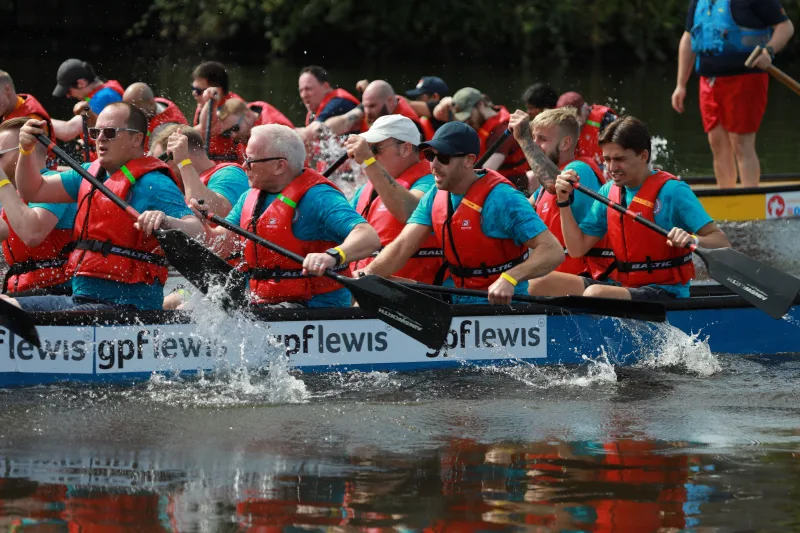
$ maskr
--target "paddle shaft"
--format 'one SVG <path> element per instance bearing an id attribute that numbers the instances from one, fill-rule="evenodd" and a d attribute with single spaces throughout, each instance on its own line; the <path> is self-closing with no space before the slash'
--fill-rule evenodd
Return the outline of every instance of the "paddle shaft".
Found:
<path id="1" fill-rule="evenodd" d="M 764 70 L 790 89 L 797 94 L 800 95 L 800 83 L 799 83 L 787 74 L 773 65 L 771 65 Z M 756 46 L 756 47 L 746 61 L 745 66 L 753 68 L 753 63 L 762 52 L 763 48 L 760 46 Z"/>
<path id="2" fill-rule="evenodd" d="M 90 147 L 89 142 L 90 142 L 88 130 L 88 114 L 85 112 L 81 114 L 82 118 L 82 127 L 84 139 L 84 144 L 83 148 L 84 154 L 84 162 L 89 163 L 91 158 L 90 153 Z"/>
<path id="3" fill-rule="evenodd" d="M 474 168 L 482 168 L 486 162 L 499 148 L 511 135 L 511 130 L 506 129 L 503 133 L 492 146 L 490 146 L 480 159 L 475 163 Z"/>
<path id="4" fill-rule="evenodd" d="M 348 158 L 347 152 L 345 153 L 329 166 L 323 173 L 323 177 L 329 178 Z"/>
<path id="5" fill-rule="evenodd" d="M 208 110 L 205 131 L 204 148 L 207 156 L 211 157 L 210 147 L 212 124 L 212 117 L 214 109 L 214 100 L 210 99 L 208 102 Z"/>

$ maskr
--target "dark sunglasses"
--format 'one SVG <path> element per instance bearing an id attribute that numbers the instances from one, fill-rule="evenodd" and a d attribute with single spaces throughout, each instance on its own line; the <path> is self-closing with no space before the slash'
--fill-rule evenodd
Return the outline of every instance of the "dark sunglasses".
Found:
<path id="1" fill-rule="evenodd" d="M 224 138 L 231 138 L 232 134 L 240 131 L 240 125 L 245 115 L 241 115 L 237 123 L 230 128 L 221 132 L 220 136 Z"/>
<path id="2" fill-rule="evenodd" d="M 91 140 L 97 140 L 102 132 L 105 137 L 109 140 L 114 139 L 119 131 L 126 131 L 136 133 L 143 133 L 137 130 L 128 128 L 114 128 L 110 127 L 102 128 L 92 127 L 88 129 L 88 134 Z"/>
<path id="3" fill-rule="evenodd" d="M 404 142 L 396 142 L 396 143 L 385 145 L 374 145 L 370 146 L 370 148 L 371 152 L 375 155 L 379 155 L 380 151 L 385 148 L 391 147 L 392 146 L 396 146 L 404 144 Z"/>
<path id="4" fill-rule="evenodd" d="M 241 166 L 245 169 L 251 169 L 253 164 L 262 162 L 266 162 L 268 161 L 286 159 L 285 157 L 271 157 L 267 158 L 257 159 L 244 158 Z"/>
<path id="5" fill-rule="evenodd" d="M 204 91 L 204 89 L 192 86 L 191 87 L 192 93 L 198 96 L 202 94 Z"/>
<path id="6" fill-rule="evenodd" d="M 469 154 L 461 154 L 447 155 L 433 152 L 429 150 L 425 150 L 424 153 L 425 159 L 432 163 L 436 158 L 442 165 L 448 165 L 452 158 L 463 157 Z"/>

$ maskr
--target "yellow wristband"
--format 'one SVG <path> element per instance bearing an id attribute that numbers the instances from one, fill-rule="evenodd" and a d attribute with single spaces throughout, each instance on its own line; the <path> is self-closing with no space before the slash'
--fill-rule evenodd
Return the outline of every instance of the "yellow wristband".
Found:
<path id="1" fill-rule="evenodd" d="M 12 182 L 8 179 L 3 179 L 1 180 L 0 181 L 0 188 L 4 187 L 4 186 L 12 184 L 10 183 Z"/>
<path id="2" fill-rule="evenodd" d="M 187 158 L 179 162 L 178 165 L 179 169 L 181 169 L 186 166 L 192 164 L 192 162 L 191 160 Z"/>
<path id="3" fill-rule="evenodd" d="M 341 254 L 341 264 L 345 264 L 346 262 L 346 255 L 342 248 L 338 246 L 333 248 L 333 249 L 337 251 Z"/>
<path id="4" fill-rule="evenodd" d="M 20 144 L 19 146 L 19 153 L 24 156 L 30 155 L 34 151 L 34 147 L 29 150 L 24 150 Z"/>
<path id="5" fill-rule="evenodd" d="M 505 272 L 501 273 L 500 277 L 504 279 L 510 283 L 514 286 L 518 286 L 518 281 L 511 276 Z"/>
<path id="6" fill-rule="evenodd" d="M 366 167 L 368 167 L 376 162 L 376 161 L 375 157 L 370 157 L 370 158 L 364 161 L 365 168 Z"/>

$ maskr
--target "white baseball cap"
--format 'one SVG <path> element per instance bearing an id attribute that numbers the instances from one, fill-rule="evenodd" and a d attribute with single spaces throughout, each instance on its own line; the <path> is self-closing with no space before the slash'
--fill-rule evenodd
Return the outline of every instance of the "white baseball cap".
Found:
<path id="1" fill-rule="evenodd" d="M 421 143 L 421 134 L 414 122 L 405 116 L 395 114 L 380 117 L 374 122 L 368 131 L 359 135 L 369 143 L 377 143 L 385 140 L 391 138 L 417 146 Z"/>

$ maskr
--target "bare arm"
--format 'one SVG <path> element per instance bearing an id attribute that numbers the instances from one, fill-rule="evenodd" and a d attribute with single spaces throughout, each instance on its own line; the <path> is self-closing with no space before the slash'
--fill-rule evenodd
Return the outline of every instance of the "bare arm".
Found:
<path id="1" fill-rule="evenodd" d="M 342 135 L 351 131 L 364 117 L 364 111 L 357 107 L 342 115 L 331 117 L 324 122 L 325 126 L 335 135 Z"/>
<path id="2" fill-rule="evenodd" d="M 767 45 L 772 47 L 776 53 L 780 52 L 786 45 L 793 35 L 794 31 L 793 23 L 789 19 L 773 26 L 774 33 Z"/>
<path id="3" fill-rule="evenodd" d="M 431 117 L 430 108 L 426 102 L 409 100 L 408 102 L 412 108 L 417 114 L 418 116 L 423 117 Z"/>
<path id="4" fill-rule="evenodd" d="M 364 274 L 373 274 L 381 276 L 389 276 L 404 266 L 408 260 L 419 248 L 431 233 L 431 227 L 426 225 L 416 224 L 407 224 L 395 240 L 382 250 L 378 257 L 364 269 Z"/>
<path id="5" fill-rule="evenodd" d="M 346 261 L 350 262 L 366 258 L 370 256 L 380 248 L 381 244 L 377 233 L 372 226 L 366 223 L 362 223 L 355 226 L 339 247 L 345 253 Z"/>
<path id="6" fill-rule="evenodd" d="M 522 263 L 512 268 L 506 273 L 518 281 L 528 280 L 544 276 L 551 272 L 563 262 L 564 258 L 563 250 L 556 238 L 550 231 L 544 231 L 524 244 L 531 250 L 530 256 Z"/>
<path id="7" fill-rule="evenodd" d="M 506 155 L 501 153 L 496 153 L 489 157 L 489 158 L 483 166 L 484 169 L 498 170 L 502 165 L 506 159 Z"/>
<path id="8" fill-rule="evenodd" d="M 679 44 L 678 61 L 677 86 L 685 88 L 691 75 L 692 70 L 696 55 L 692 50 L 691 45 L 691 34 L 685 31 L 682 36 Z"/>
<path id="9" fill-rule="evenodd" d="M 37 207 L 31 208 L 22 201 L 13 186 L 8 185 L 0 188 L 0 201 L 4 209 L 10 225 L 23 242 L 29 247 L 35 247 L 42 243 L 58 223 L 58 217 L 46 209 Z"/>
<path id="10" fill-rule="evenodd" d="M 2 219 L 0 219 L 0 241 L 5 241 L 8 237 L 10 233 L 9 228 L 5 221 Z"/>
<path id="11" fill-rule="evenodd" d="M 731 245 L 723 231 L 719 228 L 715 222 L 710 222 L 697 231 L 697 233 L 699 246 L 710 249 L 715 248 L 721 248 L 730 247 Z"/>
<path id="12" fill-rule="evenodd" d="M 75 201 L 69 195 L 63 185 L 60 175 L 41 176 L 36 157 L 26 156 L 20 153 L 17 163 L 15 174 L 16 185 L 19 192 L 19 196 L 28 201 L 58 203 L 69 203 Z M 26 150 L 34 150 L 38 144 L 35 135 L 44 133 L 44 121 L 29 120 L 20 130 L 19 145 Z"/>
<path id="13" fill-rule="evenodd" d="M 79 136 L 82 131 L 82 116 L 75 116 L 67 121 L 56 119 L 51 120 L 57 140 L 64 141 L 69 141 Z"/>
<path id="14" fill-rule="evenodd" d="M 191 198 L 202 199 L 209 209 L 223 217 L 229 213 L 232 207 L 231 203 L 224 196 L 209 189 L 202 181 L 193 163 L 185 165 L 178 171 L 184 185 L 184 195 L 188 203 Z M 168 138 L 167 152 L 172 153 L 175 160 L 181 162 L 188 160 L 192 161 L 188 146 L 188 138 L 182 134 L 180 128 Z"/>

